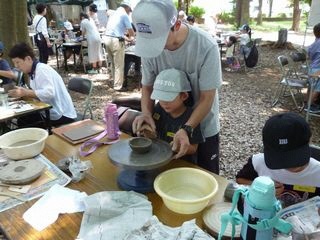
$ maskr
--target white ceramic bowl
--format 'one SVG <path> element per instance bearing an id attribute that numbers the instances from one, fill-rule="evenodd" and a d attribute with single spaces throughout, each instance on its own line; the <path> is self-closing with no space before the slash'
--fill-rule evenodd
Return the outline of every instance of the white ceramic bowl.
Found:
<path id="1" fill-rule="evenodd" d="M 0 146 L 3 150 L 5 155 L 11 159 L 15 160 L 31 158 L 41 153 L 45 145 L 45 141 L 48 136 L 48 131 L 40 128 L 24 128 L 11 131 L 0 136 Z"/>
<path id="2" fill-rule="evenodd" d="M 207 172 L 199 169 L 191 168 L 176 168 L 174 169 L 168 170 L 162 173 L 157 176 L 154 182 L 154 188 L 158 195 L 162 198 L 165 205 L 171 210 L 178 213 L 183 214 L 193 214 L 202 211 L 208 204 L 211 199 L 216 193 L 218 189 L 218 184 L 214 176 Z"/>

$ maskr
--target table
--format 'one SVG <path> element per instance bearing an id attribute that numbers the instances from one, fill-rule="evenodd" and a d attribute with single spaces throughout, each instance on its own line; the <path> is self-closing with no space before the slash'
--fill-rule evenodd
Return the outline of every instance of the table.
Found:
<path id="1" fill-rule="evenodd" d="M 6 211 L 0 213 L 0 226 L 9 239 L 19 240 L 44 239 L 64 240 L 75 239 L 79 232 L 83 213 L 64 214 L 60 214 L 57 221 L 39 233 L 23 220 L 22 215 L 36 200 L 31 201 L 24 203 Z M 88 195 L 96 192 L 110 190 L 120 190 L 117 184 L 117 177 L 120 170 L 108 160 L 107 152 L 108 146 L 106 145 L 99 148 L 92 154 L 82 159 L 92 161 L 93 167 L 90 173 L 86 178 L 79 182 L 69 184 L 68 187 L 82 191 L 85 191 Z M 155 193 L 148 193 L 147 197 L 152 202 L 153 212 L 163 224 L 174 227 L 181 226 L 183 222 L 195 218 L 199 227 L 204 228 L 204 224 L 202 218 L 202 212 L 190 215 L 184 215 L 175 213 L 166 208 L 160 197 Z M 80 145 L 72 145 L 54 134 L 48 137 L 43 154 L 51 161 L 55 162 L 64 157 L 77 154 Z M 211 203 L 223 201 L 223 194 L 228 182 L 224 177 L 213 174 L 216 178 L 219 184 L 219 191 L 213 199 Z M 183 160 L 174 160 L 164 167 L 163 170 L 176 167 L 198 167 Z M 121 133 L 121 139 L 127 139 L 129 135 Z"/>
<path id="2" fill-rule="evenodd" d="M 28 110 L 21 112 L 10 112 L 3 114 L 0 115 L 0 123 L 3 122 L 9 121 L 13 119 L 17 118 L 38 112 L 40 112 L 44 111 L 45 113 L 45 120 L 46 126 L 48 130 L 49 134 L 51 134 L 51 129 L 50 114 L 50 110 L 52 107 L 52 106 L 46 103 L 39 101 L 35 99 L 26 99 L 23 101 L 25 101 L 33 106 L 33 109 Z"/>
<path id="3" fill-rule="evenodd" d="M 68 71 L 68 67 L 67 63 L 66 52 L 67 49 L 71 49 L 73 53 L 74 67 L 76 70 L 76 48 L 77 48 L 81 47 L 82 43 L 80 42 L 67 42 L 62 44 L 63 50 L 64 59 L 65 71 Z"/>

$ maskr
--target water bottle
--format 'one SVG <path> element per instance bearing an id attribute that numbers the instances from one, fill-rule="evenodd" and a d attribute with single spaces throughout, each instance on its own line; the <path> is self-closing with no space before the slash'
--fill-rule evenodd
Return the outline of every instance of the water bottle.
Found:
<path id="1" fill-rule="evenodd" d="M 288 234 L 292 228 L 291 224 L 280 218 L 278 213 L 281 209 L 281 203 L 275 198 L 275 188 L 274 183 L 271 178 L 264 176 L 260 176 L 254 180 L 250 187 L 241 187 L 236 190 L 232 198 L 232 208 L 229 213 L 222 214 L 221 219 L 221 228 L 219 234 L 219 240 L 222 237 L 229 221 L 233 226 L 236 225 L 242 224 L 240 236 L 242 240 L 272 240 L 274 228 L 283 233 Z M 238 211 L 234 211 L 238 204 Z"/>
<path id="2" fill-rule="evenodd" d="M 107 138 L 111 140 L 114 140 L 118 138 L 119 136 L 119 126 L 118 117 L 117 108 L 116 104 L 111 103 L 107 103 L 104 110 L 106 127 L 107 131 Z"/>

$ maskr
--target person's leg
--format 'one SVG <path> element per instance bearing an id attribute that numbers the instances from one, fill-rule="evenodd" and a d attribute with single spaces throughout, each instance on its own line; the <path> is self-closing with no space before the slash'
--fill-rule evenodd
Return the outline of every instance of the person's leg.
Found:
<path id="1" fill-rule="evenodd" d="M 45 40 L 43 41 L 41 41 L 38 47 L 39 49 L 39 61 L 43 63 L 47 64 L 48 58 L 49 56 L 47 44 Z"/>
<path id="2" fill-rule="evenodd" d="M 51 125 L 55 127 L 59 127 L 58 126 L 74 122 L 76 120 L 63 116 L 60 119 L 56 120 L 51 120 Z"/>
<path id="3" fill-rule="evenodd" d="M 198 147 L 198 153 L 197 162 L 199 166 L 212 172 L 219 174 L 219 133 L 211 137 L 206 138 L 204 143 L 199 144 Z"/>
<path id="4" fill-rule="evenodd" d="M 115 90 L 119 90 L 123 87 L 124 75 L 124 58 L 125 54 L 124 50 L 125 50 L 124 42 L 120 42 L 119 40 L 115 38 L 116 41 L 114 41 L 114 65 L 115 70 L 114 83 L 114 88 Z"/>
<path id="5" fill-rule="evenodd" d="M 114 80 L 114 73 L 115 75 L 114 66 L 114 58 L 112 48 L 113 44 L 112 43 L 112 37 L 111 39 L 110 37 L 106 39 L 104 43 L 105 49 L 107 53 L 108 58 L 110 59 L 111 65 L 111 71 L 112 77 Z"/>

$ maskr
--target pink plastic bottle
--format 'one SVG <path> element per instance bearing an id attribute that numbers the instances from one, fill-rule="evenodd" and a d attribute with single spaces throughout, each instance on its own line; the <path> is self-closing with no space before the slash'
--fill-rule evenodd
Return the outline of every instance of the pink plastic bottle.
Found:
<path id="1" fill-rule="evenodd" d="M 119 126 L 118 117 L 117 108 L 116 104 L 111 103 L 107 103 L 104 110 L 106 126 L 107 130 L 107 135 L 108 139 L 113 140 L 118 138 L 119 136 Z"/>

